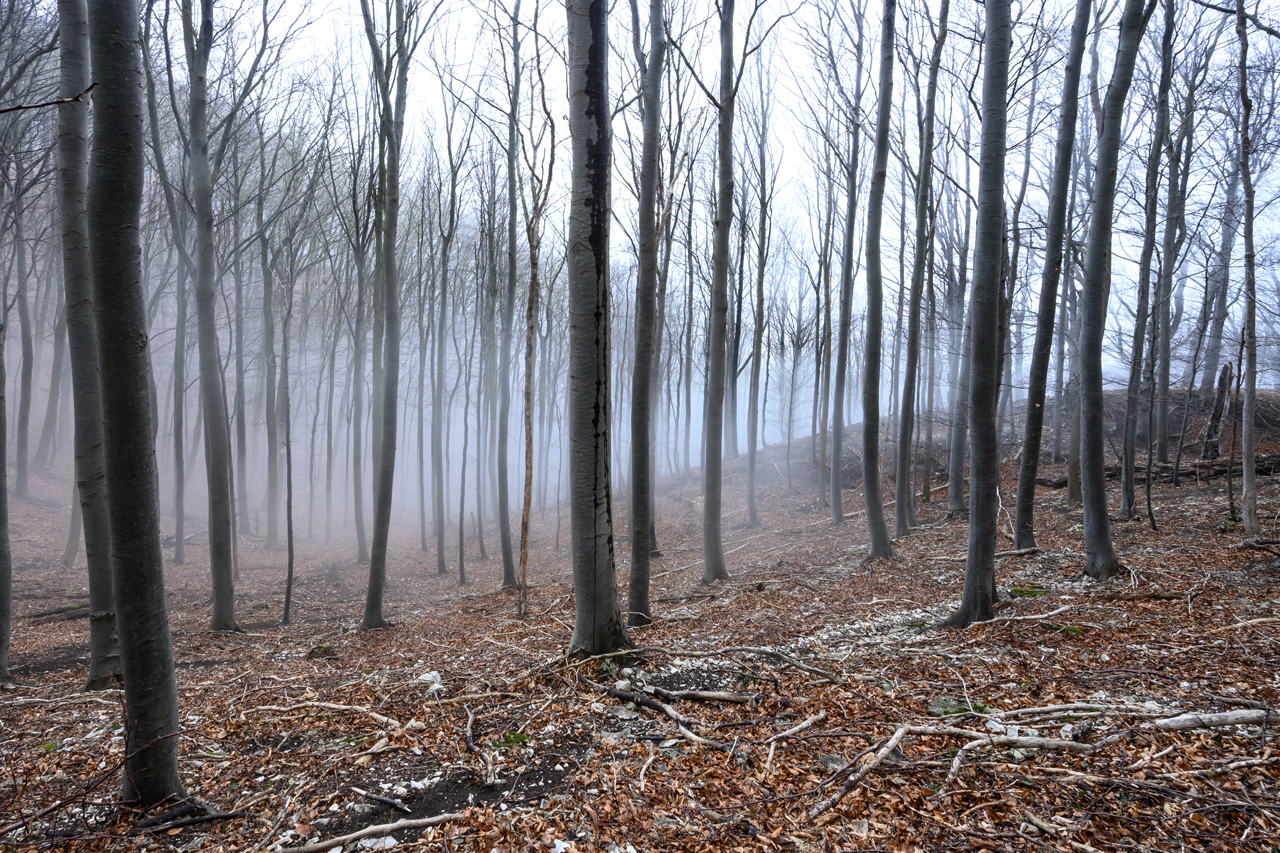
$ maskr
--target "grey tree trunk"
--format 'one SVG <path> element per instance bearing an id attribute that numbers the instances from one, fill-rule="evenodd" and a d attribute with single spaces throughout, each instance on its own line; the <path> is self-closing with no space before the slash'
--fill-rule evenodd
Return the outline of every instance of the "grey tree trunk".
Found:
<path id="1" fill-rule="evenodd" d="M 29 302 L 27 292 L 29 272 L 28 246 L 25 233 L 24 194 L 14 193 L 12 207 L 17 280 L 15 300 L 18 310 L 21 353 L 19 373 L 19 393 L 15 442 L 15 495 L 20 499 L 30 499 L 29 484 L 29 428 L 33 374 L 34 350 Z M 18 165 L 18 176 L 15 183 L 20 184 L 24 182 L 23 169 Z"/>
<path id="2" fill-rule="evenodd" d="M 1208 405 L 1213 402 L 1215 394 L 1215 383 L 1220 366 L 1223 334 L 1228 311 L 1228 298 L 1230 267 L 1242 212 L 1240 208 L 1241 158 L 1237 156 L 1232 159 L 1221 220 L 1222 226 L 1219 247 L 1208 275 L 1211 293 L 1208 306 L 1211 317 L 1206 348 L 1204 371 L 1200 393 L 1202 404 Z"/>
<path id="3" fill-rule="evenodd" d="M 1158 86 L 1157 105 L 1145 177 L 1143 241 L 1139 260 L 1138 297 L 1126 401 L 1121 467 L 1121 515 L 1126 519 L 1132 519 L 1136 513 L 1135 475 L 1139 414 L 1143 406 L 1142 377 L 1144 346 L 1147 336 L 1146 328 L 1151 312 L 1149 306 L 1153 257 L 1155 249 L 1159 198 L 1160 170 L 1168 127 L 1169 97 L 1172 75 L 1172 45 L 1174 22 L 1171 8 L 1166 5 L 1165 24 L 1161 53 L 1161 68 Z"/>
<path id="4" fill-rule="evenodd" d="M 1000 326 L 1004 239 L 1004 170 L 1007 139 L 1007 95 L 1012 28 L 1009 0 L 986 0 L 982 112 L 982 133 L 979 163 L 978 212 L 970 309 L 972 333 L 970 377 L 970 493 L 969 534 L 964 586 L 960 607 L 946 622 L 959 627 L 990 619 L 996 598 L 994 560 L 997 533 L 1000 472 L 999 467 L 997 410 L 1000 374 Z"/>
<path id="5" fill-rule="evenodd" d="M 380 136 L 386 147 L 385 164 L 385 196 L 381 235 L 382 302 L 384 318 L 380 450 L 374 497 L 374 509 L 369 578 L 362 627 L 370 630 L 385 625 L 382 610 L 396 454 L 401 322 L 397 243 L 400 202 L 400 153 L 408 91 L 408 75 L 414 47 L 421 41 L 415 9 L 407 11 L 403 0 L 396 0 L 385 23 L 392 43 L 384 57 L 382 42 L 375 31 L 373 16 L 368 0 L 361 0 L 361 10 L 372 58 L 380 111 Z"/>
<path id="6" fill-rule="evenodd" d="M 720 7 L 720 84 L 717 108 L 717 196 L 713 237 L 708 367 L 704 429 L 704 498 L 703 531 L 704 565 L 700 583 L 706 585 L 729 577 L 725 563 L 722 530 L 723 445 L 725 414 L 726 350 L 728 306 L 729 244 L 733 212 L 733 130 L 736 91 L 734 75 L 733 30 L 735 0 L 723 0 Z"/>
<path id="7" fill-rule="evenodd" d="M 609 246 L 611 151 L 610 106 L 607 77 L 608 57 L 607 0 L 566 0 L 569 129 L 572 140 L 571 188 L 566 262 L 570 305 L 570 350 L 569 409 L 571 530 L 575 609 L 575 624 L 568 652 L 589 657 L 631 646 L 621 615 L 614 558 L 609 439 Z"/>
<path id="8" fill-rule="evenodd" d="M 1103 103 L 1091 209 L 1091 223 L 1087 240 L 1082 286 L 1080 342 L 1080 387 L 1081 481 L 1084 511 L 1086 559 L 1085 573 L 1097 581 L 1107 580 L 1119 567 L 1112 543 L 1106 491 L 1102 350 L 1109 294 L 1111 240 L 1124 107 L 1131 84 L 1137 53 L 1149 17 L 1155 6 L 1154 0 L 1144 9 L 1142 0 L 1126 0 L 1122 13 L 1116 61 Z"/>
<path id="9" fill-rule="evenodd" d="M 1256 424 L 1257 339 L 1256 330 L 1257 295 L 1256 290 L 1256 260 L 1254 240 L 1254 218 L 1255 196 L 1251 161 L 1252 147 L 1250 123 L 1253 103 L 1248 86 L 1248 60 L 1249 48 L 1245 9 L 1242 0 L 1236 0 L 1236 34 L 1239 42 L 1238 71 L 1238 94 L 1241 105 L 1240 132 L 1240 168 L 1244 198 L 1243 220 L 1245 313 L 1243 327 L 1245 358 L 1242 415 L 1242 514 L 1246 534 L 1256 536 L 1261 532 L 1257 507 Z"/>
<path id="10" fill-rule="evenodd" d="M 762 363 L 766 356 L 763 345 L 766 322 L 765 309 L 765 275 L 769 244 L 769 206 L 772 195 L 772 186 L 766 157 L 769 116 L 772 106 L 766 95 L 764 66 L 760 65 L 758 82 L 759 113 L 756 131 L 757 158 L 758 204 L 754 314 L 750 379 L 748 397 L 747 435 L 748 449 L 747 490 L 747 526 L 752 529 L 760 526 L 757 507 L 756 484 L 756 467 L 760 425 L 760 380 Z"/>
<path id="11" fill-rule="evenodd" d="M 1064 72 L 1062 103 L 1055 154 L 1051 195 L 1045 234 L 1045 255 L 1028 387 L 1027 412 L 1017 491 L 1014 528 L 1016 549 L 1035 547 L 1034 524 L 1035 482 L 1041 450 L 1048 371 L 1053 339 L 1059 284 L 1062 274 L 1066 218 L 1079 100 L 1079 88 L 1083 55 L 1093 0 L 1077 0 L 1070 44 Z M 1061 390 L 1061 358 L 1060 354 L 1058 386 Z M 1061 409 L 1061 400 L 1055 400 L 1055 407 Z"/>
<path id="12" fill-rule="evenodd" d="M 265 421 L 267 442 L 266 451 L 266 511 L 267 523 L 264 547 L 272 551 L 279 548 L 279 423 L 277 419 L 277 369 L 275 335 L 274 280 L 271 267 L 267 231 L 264 221 L 265 192 L 260 192 L 255 206 L 262 284 L 262 343 L 265 374 Z M 264 157 L 263 182 L 267 181 Z"/>
<path id="13" fill-rule="evenodd" d="M 905 369 L 902 384 L 902 402 L 898 444 L 895 486 L 895 537 L 906 536 L 916 523 L 911 463 L 915 408 L 915 398 L 920 356 L 920 330 L 925 268 L 929 250 L 932 244 L 931 213 L 935 110 L 938 75 L 947 32 L 949 0 L 942 0 L 937 33 L 929 65 L 923 117 L 921 121 L 921 150 L 915 201 L 915 240 L 908 307 L 908 321 Z"/>
<path id="14" fill-rule="evenodd" d="M 123 800 L 143 807 L 186 796 L 177 767 L 179 721 L 177 692 L 165 594 L 152 420 L 147 322 L 141 272 L 140 217 L 143 189 L 144 150 L 142 112 L 142 82 L 138 8 L 133 0 L 93 0 L 88 6 L 95 103 L 86 218 L 99 348 L 98 368 L 102 399 L 105 484 L 110 529 L 111 563 L 124 684 L 125 727 Z M 0 531 L 0 549 L 8 541 Z"/>
<path id="15" fill-rule="evenodd" d="M 213 601 L 210 630 L 237 630 L 234 607 L 230 438 L 226 416 L 225 395 L 216 321 L 218 293 L 213 240 L 214 225 L 212 168 L 209 154 L 208 105 L 208 64 L 214 36 L 213 0 L 201 0 L 196 18 L 194 4 L 183 17 L 189 75 L 189 152 L 192 180 L 191 192 L 195 219 L 195 294 L 199 364 L 199 383 L 203 414 L 206 475 L 208 490 L 208 530 Z"/>
<path id="16" fill-rule="evenodd" d="M 85 690 L 99 690 L 111 687 L 121 671 L 110 560 L 110 532 L 104 487 L 102 406 L 97 371 L 98 353 L 86 219 L 89 111 L 87 102 L 66 102 L 59 106 L 58 150 L 59 160 L 58 184 L 62 234 L 62 257 L 67 326 L 74 405 L 74 430 L 76 491 L 85 543 L 90 599 L 90 661 Z M 90 81 L 88 20 L 85 0 L 59 0 L 61 67 L 60 96 L 70 99 L 87 88 Z"/>
<path id="17" fill-rule="evenodd" d="M 652 377 L 655 355 L 659 246 L 659 225 L 657 217 L 657 191 L 664 68 L 666 47 L 663 0 L 649 0 L 649 49 L 647 57 L 641 43 L 638 2 L 631 0 L 634 53 L 641 72 L 643 133 L 640 172 L 638 223 L 638 269 L 636 287 L 635 357 L 633 366 L 630 422 L 631 438 L 630 540 L 631 544 L 627 624 L 634 628 L 652 622 L 649 599 L 653 485 L 652 480 Z"/>
<path id="18" fill-rule="evenodd" d="M 874 162 L 867 204 L 866 262 L 867 272 L 867 304 L 863 386 L 862 390 L 863 422 L 864 497 L 870 545 L 869 560 L 892 557 L 892 546 L 884 514 L 879 465 L 880 395 L 883 327 L 883 263 L 881 253 L 881 238 L 891 119 L 897 0 L 885 0 L 883 10 L 879 83 Z"/>
<path id="19" fill-rule="evenodd" d="M 497 429 L 497 521 L 503 565 L 503 588 L 512 589 L 519 585 L 516 573 L 510 519 L 509 460 L 509 434 L 512 385 L 511 352 L 514 332 L 517 277 L 517 152 L 518 148 L 516 118 L 519 105 L 521 75 L 519 25 L 520 2 L 516 0 L 511 15 L 512 76 L 510 105 L 508 114 L 507 169 L 508 220 L 507 225 L 507 281 L 504 301 L 499 384 L 499 411 Z"/>
<path id="20" fill-rule="evenodd" d="M 857 40 L 855 46 L 855 93 L 852 101 L 846 101 L 845 108 L 849 114 L 851 142 L 845 165 L 846 201 L 841 266 L 839 319 L 837 326 L 837 351 L 835 371 L 835 387 L 831 420 L 831 457 L 829 499 L 833 527 L 843 524 L 843 464 L 845 397 L 848 370 L 852 317 L 854 243 L 861 134 L 858 114 L 860 110 L 863 90 L 863 37 L 864 15 L 860 9 L 856 14 Z"/>

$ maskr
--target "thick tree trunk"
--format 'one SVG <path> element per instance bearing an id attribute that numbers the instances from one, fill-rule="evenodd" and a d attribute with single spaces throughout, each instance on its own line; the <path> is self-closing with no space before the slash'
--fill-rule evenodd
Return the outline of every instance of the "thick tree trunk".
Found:
<path id="1" fill-rule="evenodd" d="M 970 493 L 969 536 L 964 586 L 960 607 L 946 622 L 957 627 L 991 619 L 995 600 L 994 559 L 998 522 L 999 484 L 1000 480 L 996 410 L 999 395 L 1000 361 L 999 333 L 1004 242 L 1004 172 L 1007 131 L 1007 94 L 1012 26 L 1009 0 L 987 0 L 986 8 L 981 148 L 979 158 L 978 215 L 970 312 L 972 335 L 970 390 Z"/>
<path id="2" fill-rule="evenodd" d="M 1041 448 L 1049 361 L 1053 342 L 1059 283 L 1063 272 L 1064 241 L 1067 207 L 1077 119 L 1082 60 L 1093 0 L 1077 0 L 1070 44 L 1066 62 L 1049 208 L 1045 236 L 1046 253 L 1041 280 L 1036 332 L 1028 385 L 1027 414 L 1017 490 L 1015 517 L 1015 549 L 1035 547 L 1034 524 L 1034 506 L 1035 486 Z M 1062 387 L 1061 354 L 1059 360 L 1058 397 Z M 1055 417 L 1055 455 L 1060 421 Z M 1061 409 L 1061 399 L 1055 399 L 1055 409 Z"/>
<path id="3" fill-rule="evenodd" d="M 570 304 L 570 354 L 569 405 L 572 549 L 575 609 L 574 631 L 569 646 L 570 654 L 595 655 L 631 646 L 621 615 L 614 558 L 609 439 L 609 242 L 611 155 L 610 106 L 607 82 L 608 52 L 607 0 L 570 0 L 566 3 L 569 124 L 572 142 L 571 188 L 566 261 Z"/>
<path id="4" fill-rule="evenodd" d="M 1120 567 L 1112 546 L 1104 467 L 1105 452 L 1102 350 L 1110 286 L 1111 241 L 1124 108 L 1132 79 L 1137 53 L 1154 1 L 1144 11 L 1143 0 L 1126 0 L 1122 13 L 1116 62 L 1103 105 L 1091 210 L 1091 220 L 1084 266 L 1080 340 L 1081 412 L 1081 481 L 1083 496 L 1086 556 L 1085 572 L 1096 580 L 1105 581 Z"/>
<path id="5" fill-rule="evenodd" d="M 384 58 L 367 0 L 361 0 L 361 10 L 373 62 L 380 109 L 380 137 L 386 147 L 383 219 L 380 234 L 381 299 L 384 325 L 382 344 L 382 393 L 379 411 L 380 440 L 377 475 L 375 479 L 374 510 L 369 577 L 362 627 L 368 629 L 385 626 L 381 607 L 384 588 L 397 446 L 401 324 L 397 243 L 400 202 L 400 157 L 408 84 L 408 71 L 412 58 L 411 43 L 415 43 L 413 15 L 401 1 L 395 4 L 393 18 L 385 22 L 395 45 Z"/>
<path id="6" fill-rule="evenodd" d="M 86 218 L 89 111 L 86 102 L 68 102 L 59 106 L 59 195 L 62 231 L 62 257 L 68 340 L 74 398 L 75 492 L 85 543 L 90 599 L 90 661 L 85 690 L 98 690 L 110 688 L 121 673 L 110 559 L 110 531 L 104 486 L 102 405 L 98 376 L 98 352 Z M 85 0 L 60 0 L 61 97 L 72 98 L 89 86 L 89 36 Z"/>
<path id="7" fill-rule="evenodd" d="M 140 223 L 144 160 L 138 6 L 131 0 L 94 0 L 88 5 L 93 75 L 96 84 L 92 150 L 87 200 L 87 228 L 99 348 L 98 368 L 102 399 L 106 503 L 109 515 L 112 571 L 124 682 L 125 731 L 123 800 L 145 807 L 186 795 L 177 770 L 179 713 L 163 573 L 153 432 L 147 323 L 141 273 Z M 0 550 L 8 540 L 0 530 Z"/>

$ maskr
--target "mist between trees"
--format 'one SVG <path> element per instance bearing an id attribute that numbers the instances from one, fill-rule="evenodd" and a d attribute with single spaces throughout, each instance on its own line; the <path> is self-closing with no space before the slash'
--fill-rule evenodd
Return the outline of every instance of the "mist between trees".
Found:
<path id="1" fill-rule="evenodd" d="M 1242 380 L 1243 453 L 1250 455 L 1253 392 L 1280 372 L 1275 241 L 1277 33 L 1264 8 L 1177 0 L 1034 5 L 810 1 L 614 4 L 612 20 L 601 2 L 388 3 L 323 14 L 301 4 L 88 3 L 17 0 L 0 18 L 1 262 L 5 273 L 7 436 L 13 499 L 66 502 L 75 536 L 107 536 L 73 456 L 95 356 L 84 348 L 86 293 L 72 278 L 107 275 L 78 211 L 107 141 L 98 125 L 120 91 L 138 97 L 138 147 L 118 181 L 141 181 L 135 263 L 140 330 L 97 324 L 98 344 L 137 333 L 149 417 L 129 424 L 134 440 L 153 440 L 164 560 L 180 563 L 192 532 L 209 537 L 215 629 L 233 630 L 236 541 L 291 550 L 296 537 L 331 542 L 371 568 L 364 627 L 380 627 L 390 528 L 416 532 L 421 564 L 466 581 L 466 560 L 502 559 L 504 585 L 524 588 L 530 515 L 562 517 L 580 588 L 572 651 L 598 654 L 630 643 L 624 624 L 647 623 L 654 477 L 701 478 L 706 507 L 705 582 L 731 574 L 720 540 L 721 459 L 750 455 L 748 520 L 754 526 L 754 457 L 760 445 L 788 445 L 788 466 L 818 471 L 814 504 L 846 524 L 844 492 L 864 492 L 873 558 L 892 554 L 879 478 L 895 483 L 895 536 L 909 535 L 920 490 L 947 488 L 953 512 L 973 511 L 966 593 L 956 624 L 988 618 L 999 460 L 1019 453 L 1025 490 L 1041 458 L 1072 457 L 1073 489 L 1083 488 L 1090 573 L 1102 580 L 1114 571 L 1103 464 L 1122 462 L 1121 512 L 1136 514 L 1135 461 L 1180 462 L 1189 443 L 1181 401 L 1212 408 L 1220 376 Z M 142 22 L 133 70 L 86 74 L 88 45 L 107 10 Z M 618 604 L 613 538 L 636 542 L 627 611 Z M 1122 447 L 1112 449 L 1103 389 L 1125 389 Z M 4 564 L 0 671 L 6 674 L 11 566 Z M 1035 544 L 1029 502 L 1018 490 L 1018 548 Z M 103 638 L 98 685 L 119 663 Z M 1246 465 L 1244 523 L 1258 524 Z M 90 545 L 90 566 L 105 567 L 103 540 Z M 138 797 L 173 794 L 172 779 Z"/>

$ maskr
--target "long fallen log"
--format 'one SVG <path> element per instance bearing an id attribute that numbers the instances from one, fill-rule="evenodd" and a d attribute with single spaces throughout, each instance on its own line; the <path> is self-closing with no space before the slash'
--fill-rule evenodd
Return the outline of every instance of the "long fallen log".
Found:
<path id="1" fill-rule="evenodd" d="M 1213 713 L 1188 713 L 1155 721 L 1155 726 L 1164 731 L 1185 731 L 1200 728 L 1216 728 L 1235 725 L 1266 725 L 1272 722 L 1280 722 L 1280 714 L 1269 709 L 1252 709 Z"/>

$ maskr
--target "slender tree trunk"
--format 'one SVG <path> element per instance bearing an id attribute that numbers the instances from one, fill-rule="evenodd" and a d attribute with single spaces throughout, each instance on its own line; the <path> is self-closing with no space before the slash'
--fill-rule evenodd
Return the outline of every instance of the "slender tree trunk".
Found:
<path id="1" fill-rule="evenodd" d="M 15 246 L 17 283 L 15 299 L 18 310 L 20 333 L 21 355 L 19 374 L 19 395 L 17 411 L 15 465 L 15 496 L 23 500 L 29 500 L 29 428 L 33 374 L 34 351 L 27 283 L 29 276 L 28 249 L 25 232 L 24 198 L 15 193 L 13 199 L 14 242 Z M 16 182 L 21 182 L 24 178 L 21 168 Z"/>
<path id="2" fill-rule="evenodd" d="M 879 464 L 880 397 L 883 321 L 883 262 L 881 256 L 881 236 L 891 120 L 895 39 L 896 0 L 885 0 L 883 13 L 875 154 L 867 208 L 866 262 L 867 268 L 867 306 L 864 379 L 862 391 L 863 419 L 864 496 L 870 545 L 868 560 L 890 557 L 893 552 L 884 513 Z"/>
<path id="3" fill-rule="evenodd" d="M 1036 332 L 1028 385 L 1027 414 L 1017 490 L 1015 517 L 1015 549 L 1035 548 L 1034 523 L 1034 496 L 1042 439 L 1046 390 L 1060 279 L 1062 275 L 1065 226 L 1079 99 L 1079 87 L 1083 55 L 1093 0 L 1077 0 L 1070 44 L 1064 74 L 1062 109 L 1060 114 L 1049 209 L 1045 235 L 1046 254 L 1042 273 Z M 1060 353 L 1059 365 L 1058 396 L 1062 393 Z M 1055 417 L 1055 457 L 1059 434 Z M 1061 409 L 1061 399 L 1055 399 L 1055 407 Z"/>
<path id="4" fill-rule="evenodd" d="M 1109 293 L 1111 240 L 1124 107 L 1132 79 L 1138 49 L 1155 0 L 1144 11 L 1143 0 L 1126 0 L 1121 17 L 1119 42 L 1112 80 L 1104 98 L 1091 209 L 1091 220 L 1084 266 L 1080 344 L 1081 406 L 1081 482 L 1083 495 L 1086 556 L 1085 572 L 1097 581 L 1107 580 L 1119 567 L 1112 544 L 1106 489 L 1102 349 Z"/>
<path id="5" fill-rule="evenodd" d="M 666 42 L 663 0 L 649 0 L 649 49 L 647 57 L 641 45 L 637 0 L 631 0 L 635 54 L 642 76 L 643 135 L 640 172 L 638 223 L 638 269 L 636 289 L 635 356 L 633 365 L 630 421 L 631 443 L 630 537 L 631 547 L 627 623 L 631 628 L 646 625 L 652 621 L 649 599 L 653 485 L 652 480 L 652 374 L 655 358 L 659 238 L 657 212 L 658 155 Z"/>
<path id="6" fill-rule="evenodd" d="M 1149 297 L 1151 289 L 1152 267 L 1156 241 L 1157 218 L 1159 203 L 1159 175 L 1168 129 L 1169 95 L 1172 76 L 1172 43 L 1175 24 L 1171 8 L 1166 2 L 1165 25 L 1161 53 L 1161 67 L 1153 132 L 1147 164 L 1144 197 L 1145 214 L 1142 246 L 1139 259 L 1138 300 L 1127 394 L 1121 466 L 1121 516 L 1131 520 L 1136 514 L 1135 472 L 1140 411 L 1142 407 L 1142 369 L 1144 365 L 1144 346 L 1147 336 L 1146 326 L 1150 318 Z"/>
<path id="7" fill-rule="evenodd" d="M 503 325 L 499 387 L 500 392 L 497 437 L 497 518 L 503 567 L 503 589 L 518 587 L 510 519 L 509 466 L 509 438 L 512 374 L 511 350 L 514 332 L 517 277 L 517 153 L 518 147 L 516 121 L 519 104 L 522 66 L 520 60 L 519 18 L 520 2 L 516 0 L 511 15 L 511 36 L 512 64 L 511 99 L 508 112 L 507 167 L 507 279 L 503 310 Z"/>
<path id="8" fill-rule="evenodd" d="M 1243 326 L 1245 357 L 1242 420 L 1242 502 L 1243 522 L 1246 534 L 1256 537 L 1261 531 L 1257 507 L 1256 412 L 1257 348 L 1256 325 L 1257 306 L 1254 233 L 1254 217 L 1255 195 L 1251 162 L 1252 146 L 1250 123 L 1253 103 L 1248 86 L 1248 57 L 1249 47 L 1245 12 L 1243 0 L 1236 0 L 1236 34 L 1239 42 L 1238 73 L 1238 93 L 1241 105 L 1240 134 L 1240 168 L 1243 190 L 1244 211 L 1242 224 L 1244 247 L 1244 280 L 1245 312 Z"/>
<path id="9" fill-rule="evenodd" d="M 732 145 L 735 92 L 733 41 L 734 0 L 723 0 L 720 9 L 720 85 L 718 106 L 717 157 L 717 190 L 712 255 L 712 275 L 706 403 L 706 417 L 704 423 L 704 490 L 703 535 L 704 563 L 701 584 L 706 585 L 729 577 L 725 563 L 722 532 L 723 442 L 725 414 L 727 306 L 729 264 L 729 243 L 733 212 L 733 152 Z"/>
<path id="10" fill-rule="evenodd" d="M 916 522 L 912 476 L 910 470 L 912 455 L 911 435 L 914 427 L 916 386 L 919 372 L 921 315 L 926 261 L 932 242 L 930 203 L 932 196 L 932 181 L 937 81 L 947 32 L 949 0 L 943 0 L 940 8 L 938 29 L 929 65 L 923 117 L 921 121 L 921 152 L 915 200 L 915 240 L 908 307 L 908 321 L 905 370 L 902 385 L 902 401 L 895 483 L 895 537 L 907 535 Z"/>
<path id="11" fill-rule="evenodd" d="M 192 181 L 191 189 L 196 228 L 195 247 L 195 295 L 198 335 L 200 390 L 203 412 L 206 475 L 208 490 L 208 529 L 213 605 L 210 630 L 237 630 L 234 607 L 229 430 L 225 415 L 225 394 L 216 320 L 218 294 L 213 239 L 214 223 L 212 174 L 209 153 L 208 114 L 208 62 L 214 36 L 213 0 L 201 0 L 198 10 L 192 9 L 184 16 L 188 47 L 189 87 L 189 146 Z"/>
<path id="12" fill-rule="evenodd" d="M 148 338 L 141 270 L 140 223 L 144 160 L 138 6 L 131 0 L 94 0 L 88 5 L 95 101 L 86 219 L 99 348 L 98 369 L 102 399 L 105 484 L 110 531 L 110 554 L 124 684 L 125 735 L 123 800 L 146 807 L 186 795 L 178 773 L 178 702 L 164 585 L 151 406 L 149 348 L 137 345 Z M 6 555 L 4 490 L 0 488 L 0 566 Z"/>

